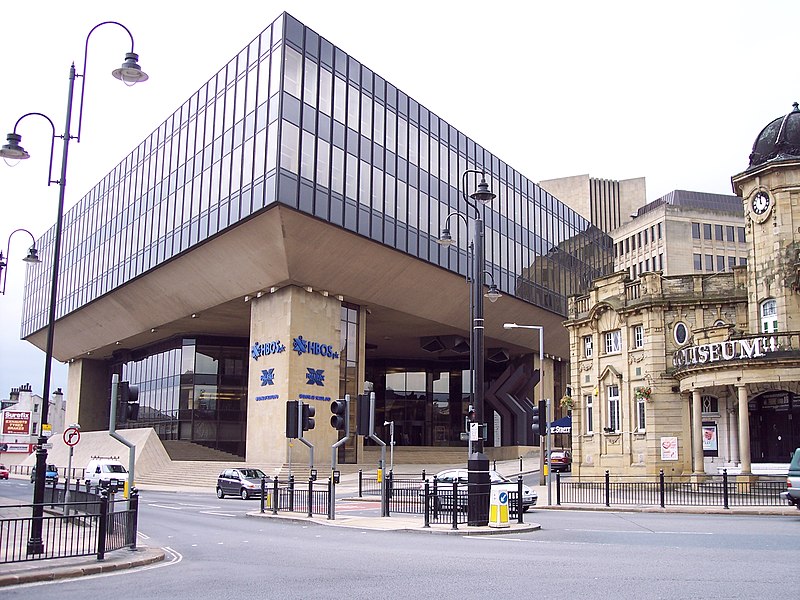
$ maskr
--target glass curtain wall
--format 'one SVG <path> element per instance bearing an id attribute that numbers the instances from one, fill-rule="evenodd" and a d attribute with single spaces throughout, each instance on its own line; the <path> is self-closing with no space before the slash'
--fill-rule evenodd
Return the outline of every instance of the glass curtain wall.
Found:
<path id="1" fill-rule="evenodd" d="M 139 387 L 140 411 L 138 421 L 125 423 L 118 414 L 118 425 L 126 427 L 153 427 L 162 440 L 185 440 L 241 456 L 245 456 L 247 383 L 247 340 L 238 340 L 207 338 L 187 338 L 173 341 L 169 348 L 150 349 L 144 356 L 127 361 L 117 366 L 121 379 Z"/>
<path id="2" fill-rule="evenodd" d="M 65 215 L 57 317 L 63 316 L 277 202 L 465 276 L 469 234 L 460 218 L 449 222 L 457 250 L 443 248 L 436 242 L 448 212 L 470 213 L 460 191 L 462 173 L 469 169 L 483 169 L 497 198 L 484 210 L 486 265 L 502 292 L 566 315 L 566 296 L 583 290 L 589 281 L 612 270 L 611 240 L 575 212 L 401 90 L 285 13 L 228 62 Z M 28 270 L 22 328 L 23 338 L 47 325 L 49 277 L 47 269 Z M 52 260 L 53 228 L 38 241 L 43 261 Z M 479 178 L 469 175 L 466 192 L 475 191 Z"/>

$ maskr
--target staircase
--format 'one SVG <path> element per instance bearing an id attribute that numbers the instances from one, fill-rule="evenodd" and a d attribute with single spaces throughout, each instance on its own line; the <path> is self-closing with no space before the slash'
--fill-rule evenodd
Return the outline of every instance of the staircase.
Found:
<path id="1" fill-rule="evenodd" d="M 171 460 L 176 461 L 212 461 L 223 462 L 242 461 L 242 457 L 234 454 L 211 448 L 185 440 L 162 440 L 162 444 L 167 452 Z"/>

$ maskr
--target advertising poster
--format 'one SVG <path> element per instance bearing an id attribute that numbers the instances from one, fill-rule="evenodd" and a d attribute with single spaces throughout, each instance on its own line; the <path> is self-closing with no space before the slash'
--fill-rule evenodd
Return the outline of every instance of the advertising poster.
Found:
<path id="1" fill-rule="evenodd" d="M 678 437 L 662 437 L 660 441 L 661 453 L 661 460 L 666 461 L 678 461 Z"/>
<path id="2" fill-rule="evenodd" d="M 6 435 L 17 435 L 26 436 L 30 435 L 31 413 L 26 411 L 13 411 L 7 410 L 2 412 L 3 418 L 3 424 L 2 433 Z"/>
<path id="3" fill-rule="evenodd" d="M 718 432 L 716 423 L 712 422 L 704 422 L 702 428 L 702 444 L 704 456 L 718 456 Z"/>

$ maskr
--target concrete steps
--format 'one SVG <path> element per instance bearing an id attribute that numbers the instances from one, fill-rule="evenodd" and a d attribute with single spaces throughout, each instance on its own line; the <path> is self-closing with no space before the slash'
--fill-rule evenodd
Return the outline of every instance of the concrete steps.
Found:
<path id="1" fill-rule="evenodd" d="M 184 440 L 162 440 L 162 444 L 170 457 L 172 461 L 214 461 L 221 462 L 242 461 L 242 457 L 234 454 L 211 448 Z"/>

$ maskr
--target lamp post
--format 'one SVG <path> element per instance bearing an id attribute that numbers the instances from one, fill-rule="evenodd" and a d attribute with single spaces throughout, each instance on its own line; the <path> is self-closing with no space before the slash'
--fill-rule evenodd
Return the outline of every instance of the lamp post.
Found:
<path id="1" fill-rule="evenodd" d="M 138 55 L 134 53 L 134 40 L 130 31 L 123 24 L 113 21 L 105 21 L 92 28 L 86 38 L 84 57 L 84 74 L 77 74 L 74 63 L 70 66 L 65 127 L 63 136 L 56 136 L 55 126 L 50 118 L 41 113 L 28 113 L 19 118 L 15 124 L 13 132 L 7 135 L 8 143 L 0 149 L 0 158 L 21 160 L 31 157 L 20 144 L 22 137 L 17 132 L 17 128 L 22 120 L 30 116 L 41 116 L 49 122 L 53 130 L 51 145 L 48 186 L 55 183 L 59 186 L 58 208 L 53 247 L 53 259 L 49 305 L 47 340 L 46 342 L 40 435 L 36 452 L 36 475 L 34 483 L 33 518 L 27 548 L 27 554 L 41 554 L 45 551 L 42 539 L 43 505 L 47 450 L 45 446 L 47 439 L 43 434 L 43 424 L 48 423 L 49 393 L 53 350 L 54 332 L 63 221 L 63 216 L 69 145 L 70 140 L 75 139 L 79 144 L 82 121 L 83 101 L 85 88 L 89 38 L 96 29 L 107 24 L 117 25 L 127 32 L 131 41 L 131 51 L 126 53 L 125 60 L 121 67 L 113 71 L 112 75 L 127 85 L 131 85 L 147 80 L 148 76 L 142 71 L 138 64 Z M 75 137 L 71 133 L 74 85 L 76 76 L 82 78 L 79 109 L 78 133 Z M 60 176 L 58 180 L 52 180 L 52 168 L 55 137 L 60 137 L 63 141 L 63 146 Z"/>
<path id="2" fill-rule="evenodd" d="M 504 329 L 525 329 L 538 330 L 539 336 L 539 369 L 540 385 L 543 378 L 543 342 L 544 330 L 543 326 L 529 325 L 521 325 L 514 323 L 504 323 Z M 545 424 L 547 428 L 546 434 L 548 442 L 545 444 L 546 460 L 544 454 L 540 454 L 540 474 L 544 469 L 545 459 L 548 467 L 546 479 L 548 495 L 548 506 L 551 502 L 550 493 L 550 459 L 549 455 L 550 423 L 549 414 L 545 414 Z M 548 413 L 550 406 L 548 401 L 547 405 Z M 542 398 L 541 386 L 539 397 Z M 536 404 L 535 399 L 534 393 L 534 404 Z"/>
<path id="3" fill-rule="evenodd" d="M 0 294 L 5 294 L 7 278 L 7 267 L 10 256 L 10 249 L 11 237 L 18 232 L 24 232 L 28 234 L 33 241 L 33 245 L 29 248 L 28 255 L 22 260 L 27 263 L 32 264 L 37 264 L 42 261 L 38 258 L 38 251 L 36 247 L 36 241 L 32 233 L 26 229 L 19 228 L 10 233 L 8 240 L 5 257 L 0 250 Z"/>
<path id="4" fill-rule="evenodd" d="M 482 206 L 492 201 L 495 197 L 486 181 L 484 171 L 469 169 L 462 173 L 461 191 L 464 202 L 474 211 L 473 220 L 473 258 L 471 288 L 472 319 L 470 345 L 471 383 L 475 419 L 479 428 L 484 420 L 484 314 L 483 293 L 485 269 L 484 240 L 484 224 Z M 488 525 L 488 495 L 490 488 L 488 468 L 489 462 L 483 451 L 483 440 L 481 436 L 471 444 L 472 451 L 468 463 L 468 523 L 473 526 Z M 469 173 L 482 175 L 477 191 L 467 196 L 466 191 L 466 178 Z M 444 227 L 439 241 L 444 245 L 453 244 L 448 228 Z M 496 301 L 499 292 L 493 282 L 489 292 Z"/>

